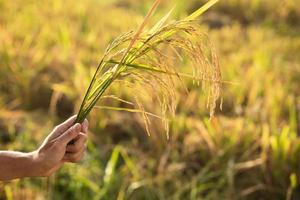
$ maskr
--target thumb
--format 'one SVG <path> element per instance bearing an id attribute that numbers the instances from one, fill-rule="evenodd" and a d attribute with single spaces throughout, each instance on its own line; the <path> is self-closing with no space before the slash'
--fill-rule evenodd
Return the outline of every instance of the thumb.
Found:
<path id="1" fill-rule="evenodd" d="M 77 123 L 71 127 L 61 135 L 57 138 L 57 142 L 58 141 L 63 144 L 66 145 L 71 141 L 76 138 L 79 134 L 81 129 L 81 124 Z"/>

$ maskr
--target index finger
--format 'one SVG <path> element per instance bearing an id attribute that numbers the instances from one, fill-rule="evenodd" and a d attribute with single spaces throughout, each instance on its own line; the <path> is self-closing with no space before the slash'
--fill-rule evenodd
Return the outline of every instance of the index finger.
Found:
<path id="1" fill-rule="evenodd" d="M 57 126 L 56 126 L 55 130 L 56 128 L 56 132 L 59 132 L 61 134 L 67 130 L 72 126 L 73 126 L 77 117 L 77 115 L 75 115 L 71 117 L 62 123 Z"/>
<path id="2" fill-rule="evenodd" d="M 74 125 L 75 121 L 77 116 L 75 115 L 71 117 L 64 122 L 56 126 L 52 132 L 48 137 L 50 140 L 54 139 L 58 137 L 67 130 L 73 125 Z"/>

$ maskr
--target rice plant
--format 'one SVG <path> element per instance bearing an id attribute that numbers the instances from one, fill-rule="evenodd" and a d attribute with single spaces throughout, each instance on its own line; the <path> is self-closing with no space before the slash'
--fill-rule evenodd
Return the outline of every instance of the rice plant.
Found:
<path id="1" fill-rule="evenodd" d="M 130 112 L 140 112 L 144 119 L 147 133 L 150 133 L 148 125 L 150 123 L 149 116 L 156 117 L 162 120 L 168 134 L 168 116 L 175 114 L 177 96 L 176 91 L 177 83 L 183 83 L 183 79 L 187 78 L 192 79 L 195 84 L 201 85 L 208 95 L 207 104 L 210 110 L 210 115 L 213 115 L 221 92 L 221 74 L 217 56 L 212 45 L 209 41 L 208 37 L 200 30 L 199 23 L 195 19 L 217 2 L 219 0 L 211 0 L 196 11 L 184 19 L 176 21 L 169 21 L 172 11 L 168 13 L 157 23 L 150 29 L 146 30 L 145 27 L 159 4 L 161 0 L 156 0 L 139 28 L 136 32 L 130 32 L 123 34 L 115 39 L 107 48 L 100 62 L 94 75 L 81 105 L 76 122 L 82 122 L 87 116 L 107 89 L 115 82 L 121 82 L 132 89 L 132 95 L 136 101 L 133 103 L 114 97 L 116 99 L 137 106 L 139 109 L 124 109 Z M 161 110 L 161 115 L 156 115 L 146 111 L 142 103 L 140 94 L 146 91 L 155 94 L 155 100 L 160 104 Z M 184 57 L 193 63 L 193 74 L 186 74 L 179 71 L 178 65 Z M 118 110 L 122 110 L 122 108 L 114 108 Z M 144 91 L 139 90 L 144 87 Z"/>

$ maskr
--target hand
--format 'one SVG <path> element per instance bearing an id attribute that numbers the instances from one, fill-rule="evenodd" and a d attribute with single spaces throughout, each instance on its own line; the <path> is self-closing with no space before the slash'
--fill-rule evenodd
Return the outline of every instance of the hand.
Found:
<path id="1" fill-rule="evenodd" d="M 81 124 L 77 123 L 73 125 L 77 116 L 73 116 L 63 123 L 55 127 L 53 131 L 50 133 L 41 146 L 37 151 L 33 152 L 35 162 L 37 167 L 36 172 L 36 176 L 49 176 L 59 169 L 65 162 L 70 162 L 75 163 L 79 162 L 83 158 L 86 147 L 88 127 L 88 121 L 86 120 Z M 68 144 L 72 141 L 75 141 L 71 144 Z"/>

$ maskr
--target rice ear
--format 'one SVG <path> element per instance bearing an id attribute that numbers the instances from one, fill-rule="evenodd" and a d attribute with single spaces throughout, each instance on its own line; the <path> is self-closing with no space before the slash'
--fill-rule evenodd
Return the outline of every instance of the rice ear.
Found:
<path id="1" fill-rule="evenodd" d="M 176 107 L 176 83 L 183 78 L 187 78 L 192 79 L 195 83 L 202 84 L 203 89 L 208 91 L 208 105 L 210 109 L 210 114 L 212 115 L 216 106 L 216 102 L 219 98 L 221 93 L 221 84 L 226 82 L 221 80 L 221 74 L 218 59 L 211 45 L 204 46 L 201 36 L 199 25 L 193 21 L 197 17 L 218 1 L 212 0 L 206 4 L 184 20 L 175 21 L 168 23 L 167 22 L 173 10 L 169 11 L 149 32 L 144 29 L 150 18 L 155 11 L 161 0 L 156 0 L 141 25 L 136 32 L 130 32 L 122 35 L 114 40 L 107 48 L 98 66 L 84 98 L 77 116 L 76 122 L 82 122 L 93 108 L 110 109 L 120 111 L 125 111 L 138 113 L 142 114 L 146 128 L 146 132 L 150 135 L 150 116 L 158 118 L 164 123 L 167 134 L 167 138 L 169 138 L 169 131 L 168 120 L 169 116 L 174 116 Z M 134 105 L 139 109 L 131 108 L 117 108 L 106 106 L 97 107 L 96 104 L 112 83 L 123 80 L 127 82 L 131 89 L 139 88 L 138 92 L 142 88 L 147 92 L 152 94 L 151 98 L 157 99 L 161 109 L 161 114 L 153 114 L 146 111 L 147 109 L 142 103 L 143 98 L 136 93 L 132 93 L 135 103 L 110 95 L 106 97 L 125 103 L 131 107 Z M 182 60 L 182 52 L 193 62 L 194 75 L 191 75 L 179 72 L 176 68 L 178 60 Z M 145 90 L 146 86 L 149 90 Z"/>
<path id="2" fill-rule="evenodd" d="M 75 123 L 82 123 L 87 115 L 95 104 L 96 104 L 97 100 L 99 99 L 106 89 L 110 84 L 110 82 L 101 93 L 101 94 L 96 97 L 94 102 L 91 105 L 89 109 L 85 112 L 83 110 L 90 92 L 96 79 L 96 77 L 102 65 L 103 59 L 102 60 L 98 66 L 96 71 L 90 84 L 80 108 L 79 112 L 76 119 Z M 160 4 L 161 0 L 156 0 L 152 6 L 148 13 L 144 19 L 143 23 L 141 25 L 131 41 L 119 65 L 121 65 L 126 58 L 127 55 L 130 50 L 139 36 L 142 32 L 149 19 L 155 11 L 158 5 Z M 106 51 L 107 54 L 110 50 L 109 46 Z M 115 40 L 115 43 L 118 43 L 118 40 Z M 85 113 L 84 115 L 81 115 L 81 113 Z"/>
<path id="3" fill-rule="evenodd" d="M 133 37 L 125 53 L 124 54 L 123 58 L 122 58 L 120 63 L 119 65 L 123 63 L 123 62 L 126 58 L 128 55 L 128 53 L 136 41 L 139 37 L 149 20 L 152 15 L 155 11 L 158 5 L 160 4 L 161 0 L 156 0 L 147 14 L 142 23 L 138 29 L 138 30 Z"/>

